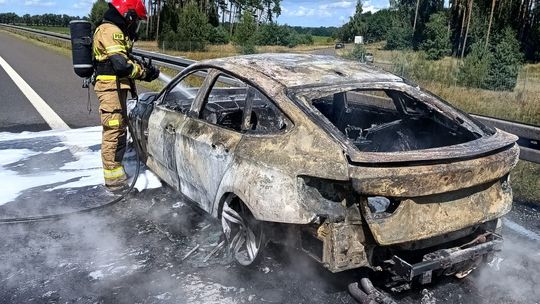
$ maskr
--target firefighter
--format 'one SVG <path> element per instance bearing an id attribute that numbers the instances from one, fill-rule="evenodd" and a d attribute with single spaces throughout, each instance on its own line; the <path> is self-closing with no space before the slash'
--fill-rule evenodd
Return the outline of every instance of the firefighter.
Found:
<path id="1" fill-rule="evenodd" d="M 127 177 L 122 162 L 126 147 L 126 101 L 129 90 L 132 95 L 136 94 L 134 80 L 151 81 L 159 77 L 159 70 L 155 67 L 142 61 L 137 61 L 131 54 L 133 44 L 136 39 L 137 29 L 139 21 L 146 20 L 146 8 L 141 0 L 112 0 L 108 9 L 105 13 L 102 22 L 95 31 L 93 41 L 93 52 L 96 75 L 94 89 L 100 104 L 99 108 L 101 123 L 103 128 L 101 152 L 105 182 L 105 186 L 114 192 L 124 189 L 127 185 Z"/>

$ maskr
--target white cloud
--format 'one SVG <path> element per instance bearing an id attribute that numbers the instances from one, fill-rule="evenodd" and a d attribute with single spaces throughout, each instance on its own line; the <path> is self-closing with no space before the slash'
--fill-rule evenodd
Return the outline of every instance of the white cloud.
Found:
<path id="1" fill-rule="evenodd" d="M 327 4 L 319 5 L 319 9 L 323 10 L 335 8 L 350 8 L 355 6 L 355 2 L 351 1 L 337 1 L 339 2 L 335 2 Z"/>
<path id="2" fill-rule="evenodd" d="M 374 13 L 380 10 L 381 8 L 375 6 L 371 4 L 371 1 L 366 1 L 363 6 L 363 11 L 364 13 L 369 12 Z"/>
<path id="3" fill-rule="evenodd" d="M 56 5 L 56 2 L 51 1 L 47 1 L 45 2 L 41 0 L 26 0 L 24 3 L 25 6 L 33 6 L 48 7 Z"/>
<path id="4" fill-rule="evenodd" d="M 339 26 L 349 21 L 349 17 L 354 15 L 356 8 L 356 0 L 294 0 L 282 0 L 282 13 L 278 20 L 280 23 L 296 25 L 311 26 Z M 388 0 L 364 0 L 363 3 L 363 12 L 375 12 L 388 7 Z"/>
<path id="5" fill-rule="evenodd" d="M 287 14 L 288 12 L 289 16 L 302 17 L 307 17 L 314 16 L 315 14 L 315 9 L 311 8 L 309 8 L 309 9 L 303 6 L 299 6 L 296 10 L 287 10 Z"/>
<path id="6" fill-rule="evenodd" d="M 332 12 L 327 9 L 323 9 L 319 7 L 317 8 L 309 8 L 302 6 L 300 6 L 295 9 L 291 9 L 283 8 L 282 11 L 284 15 L 294 17 L 328 17 L 332 16 Z"/>

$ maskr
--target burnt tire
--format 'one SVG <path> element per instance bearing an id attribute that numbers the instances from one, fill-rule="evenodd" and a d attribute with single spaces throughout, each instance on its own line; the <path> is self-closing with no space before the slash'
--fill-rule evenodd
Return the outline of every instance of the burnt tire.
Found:
<path id="1" fill-rule="evenodd" d="M 245 266 L 255 265 L 260 261 L 261 252 L 265 246 L 265 235 L 262 222 L 256 220 L 250 211 L 241 200 L 237 197 L 230 195 L 224 202 L 222 207 L 221 216 L 222 229 L 228 245 L 227 248 L 238 264 Z"/>

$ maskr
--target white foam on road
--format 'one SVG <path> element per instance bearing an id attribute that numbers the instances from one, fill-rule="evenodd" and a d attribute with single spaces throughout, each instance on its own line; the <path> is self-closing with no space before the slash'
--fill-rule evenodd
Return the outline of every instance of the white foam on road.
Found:
<path id="1" fill-rule="evenodd" d="M 28 84 L 0 55 L 0 65 L 21 91 L 31 103 L 37 111 L 42 117 L 45 121 L 53 130 L 58 129 L 69 129 L 69 127 L 52 109 Z"/>
<path id="2" fill-rule="evenodd" d="M 4 149 L 0 155 L 0 166 L 2 166 L 17 162 L 18 161 L 34 155 L 39 154 L 40 153 L 27 149 Z"/>
<path id="3" fill-rule="evenodd" d="M 24 147 L 34 147 L 36 148 L 16 149 L 11 148 L 0 150 L 0 205 L 16 200 L 23 191 L 38 187 L 44 187 L 46 191 L 53 191 L 63 189 L 84 187 L 98 185 L 103 183 L 103 176 L 99 146 L 101 139 L 101 127 L 90 127 L 58 131 L 26 132 L 17 134 L 4 132 L 0 134 L 0 143 L 10 141 L 18 144 L 25 143 Z M 24 166 L 33 166 L 30 158 L 42 154 L 53 158 L 57 152 L 59 159 L 54 159 L 54 163 L 59 163 L 58 169 L 49 169 L 37 173 L 33 170 L 24 170 Z M 162 187 L 161 181 L 151 171 L 142 169 L 135 187 L 140 190 Z M 59 142 L 56 147 L 49 147 L 45 150 L 39 150 L 40 144 L 35 144 L 38 140 L 42 141 L 46 137 L 57 137 L 56 141 L 51 139 L 52 143 Z M 125 164 L 127 168 L 134 172 L 135 162 L 130 161 Z M 61 159 L 66 157 L 64 151 L 68 151 L 73 158 Z"/>

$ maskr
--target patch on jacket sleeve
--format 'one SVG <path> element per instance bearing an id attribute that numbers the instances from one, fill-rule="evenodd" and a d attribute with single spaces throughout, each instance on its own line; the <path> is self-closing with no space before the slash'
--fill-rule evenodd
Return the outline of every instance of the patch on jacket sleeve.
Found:
<path id="1" fill-rule="evenodd" d="M 124 39 L 124 35 L 121 33 L 114 33 L 113 35 L 113 39 L 116 40 L 118 40 L 123 41 Z"/>

